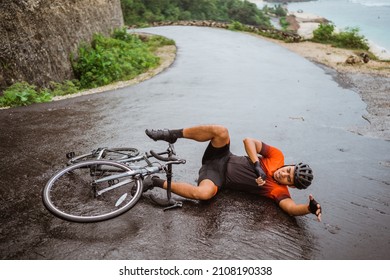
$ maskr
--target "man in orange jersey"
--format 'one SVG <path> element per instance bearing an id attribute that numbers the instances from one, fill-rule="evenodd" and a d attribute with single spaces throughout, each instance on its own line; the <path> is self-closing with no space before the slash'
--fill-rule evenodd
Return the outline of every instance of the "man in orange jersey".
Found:
<path id="1" fill-rule="evenodd" d="M 253 193 L 273 199 L 287 214 L 294 216 L 305 215 L 311 213 L 317 216 L 319 222 L 321 218 L 321 205 L 309 194 L 309 204 L 296 204 L 290 195 L 288 187 L 294 187 L 300 189 L 306 189 L 311 183 L 313 179 L 312 169 L 306 164 L 284 165 L 284 154 L 278 149 L 253 138 L 245 138 L 243 141 L 247 156 L 236 156 L 230 152 L 230 139 L 228 129 L 219 125 L 201 125 L 182 129 L 146 130 L 145 133 L 153 140 L 163 140 L 174 144 L 178 138 L 185 138 L 201 142 L 210 141 L 204 153 L 202 160 L 202 166 L 199 171 L 198 186 L 180 182 L 172 182 L 171 188 L 172 192 L 186 198 L 201 200 L 208 200 L 215 196 L 219 190 L 224 187 Z M 146 189 L 157 187 L 167 188 L 167 182 L 155 175 Z"/>

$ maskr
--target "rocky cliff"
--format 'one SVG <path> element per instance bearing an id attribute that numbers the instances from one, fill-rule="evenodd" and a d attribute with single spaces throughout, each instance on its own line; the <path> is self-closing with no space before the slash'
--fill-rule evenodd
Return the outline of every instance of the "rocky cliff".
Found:
<path id="1" fill-rule="evenodd" d="M 40 86 L 45 86 L 51 81 L 62 81 L 66 79 L 72 79 L 73 75 L 70 60 L 70 54 L 76 52 L 80 42 L 89 42 L 94 33 L 108 34 L 115 28 L 123 26 L 123 16 L 119 0 L 0 0 L 0 91 L 6 87 L 17 81 L 25 81 Z"/>

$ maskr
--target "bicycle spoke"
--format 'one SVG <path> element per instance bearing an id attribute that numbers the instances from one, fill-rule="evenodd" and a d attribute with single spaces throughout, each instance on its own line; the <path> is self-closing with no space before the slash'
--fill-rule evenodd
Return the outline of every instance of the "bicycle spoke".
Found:
<path id="1" fill-rule="evenodd" d="M 116 208 L 117 207 L 122 204 L 125 200 L 128 194 L 126 193 L 124 194 L 119 198 L 115 204 Z"/>

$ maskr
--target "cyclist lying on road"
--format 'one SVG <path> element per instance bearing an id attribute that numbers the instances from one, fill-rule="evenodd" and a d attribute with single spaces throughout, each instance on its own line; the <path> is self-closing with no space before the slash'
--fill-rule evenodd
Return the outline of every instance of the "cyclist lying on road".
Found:
<path id="1" fill-rule="evenodd" d="M 236 156 L 230 152 L 230 139 L 228 130 L 224 127 L 219 125 L 206 125 L 174 130 L 145 130 L 146 134 L 155 141 L 163 140 L 173 144 L 179 138 L 190 139 L 201 142 L 210 141 L 202 159 L 202 166 L 199 171 L 198 186 L 180 182 L 172 182 L 171 191 L 176 194 L 189 199 L 207 200 L 213 197 L 224 187 L 255 193 L 272 199 L 288 214 L 294 216 L 305 215 L 311 213 L 317 216 L 318 221 L 321 221 L 321 207 L 310 194 L 308 204 L 296 204 L 290 195 L 288 187 L 295 187 L 299 189 L 306 189 L 311 183 L 313 179 L 312 169 L 306 164 L 284 165 L 284 155 L 280 150 L 253 138 L 247 138 L 243 140 L 247 156 Z M 155 187 L 167 188 L 167 182 L 154 175 L 148 186 L 143 186 L 147 189 Z"/>

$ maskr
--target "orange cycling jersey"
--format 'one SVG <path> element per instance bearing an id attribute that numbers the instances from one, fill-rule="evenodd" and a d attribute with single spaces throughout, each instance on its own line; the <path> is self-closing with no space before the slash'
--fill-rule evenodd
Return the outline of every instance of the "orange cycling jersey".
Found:
<path id="1" fill-rule="evenodd" d="M 258 194 L 272 199 L 278 203 L 282 200 L 291 197 L 287 185 L 282 185 L 276 182 L 273 177 L 274 172 L 281 167 L 284 166 L 284 154 L 278 149 L 262 142 L 262 148 L 259 159 L 263 170 L 266 174 L 266 183 L 262 186 L 258 186 L 255 180 L 257 176 L 253 168 L 253 164 L 247 156 L 239 156 L 231 155 L 227 163 L 226 172 L 226 178 L 225 187 L 235 189 Z"/>

